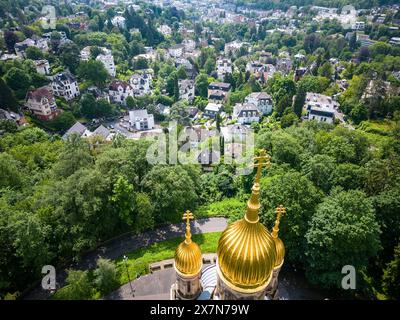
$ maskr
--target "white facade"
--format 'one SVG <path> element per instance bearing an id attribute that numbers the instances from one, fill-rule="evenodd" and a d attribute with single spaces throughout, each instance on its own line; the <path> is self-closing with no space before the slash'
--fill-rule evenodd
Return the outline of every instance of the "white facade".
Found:
<path id="1" fill-rule="evenodd" d="M 233 119 L 236 119 L 238 123 L 243 124 L 250 124 L 254 122 L 259 122 L 260 118 L 260 113 L 258 108 L 253 104 L 249 103 L 246 103 L 242 104 L 238 103 L 234 105 L 233 115 Z"/>
<path id="2" fill-rule="evenodd" d="M 365 22 L 363 21 L 357 21 L 353 24 L 352 29 L 355 30 L 364 30 L 365 28 Z"/>
<path id="3" fill-rule="evenodd" d="M 221 58 L 217 60 L 217 74 L 219 79 L 223 80 L 226 74 L 231 74 L 232 72 L 232 63 L 230 59 L 225 58 Z"/>
<path id="4" fill-rule="evenodd" d="M 14 48 L 16 53 L 18 57 L 22 59 L 26 58 L 25 51 L 28 47 L 32 46 L 36 46 L 36 42 L 32 39 L 29 38 L 21 42 L 15 44 Z"/>
<path id="5" fill-rule="evenodd" d="M 79 96 L 80 94 L 79 87 L 77 82 L 75 78 L 70 73 L 66 72 L 63 72 L 58 74 L 52 78 L 51 86 L 53 91 L 55 95 L 63 98 L 68 101 L 73 99 Z"/>
<path id="6" fill-rule="evenodd" d="M 90 59 L 91 53 L 91 46 L 87 46 L 81 50 L 80 53 L 80 59 L 83 61 L 88 61 Z"/>
<path id="7" fill-rule="evenodd" d="M 42 87 L 32 91 L 27 92 L 26 107 L 41 120 L 52 120 L 57 114 L 57 108 L 55 100 L 53 95 L 51 91 L 48 87 Z"/>
<path id="8" fill-rule="evenodd" d="M 49 75 L 50 73 L 50 66 L 48 60 L 37 60 L 35 61 L 36 71 L 40 74 L 45 75 Z"/>
<path id="9" fill-rule="evenodd" d="M 176 58 L 182 57 L 182 56 L 184 52 L 184 46 L 179 44 L 168 49 L 168 51 L 171 57 Z"/>
<path id="10" fill-rule="evenodd" d="M 148 115 L 147 110 L 143 109 L 144 110 L 137 110 L 129 111 L 129 121 L 132 127 L 139 131 L 154 129 L 154 119 L 153 114 L 149 114 Z"/>
<path id="11" fill-rule="evenodd" d="M 114 63 L 114 59 L 111 53 L 106 53 L 108 54 L 99 54 L 95 59 L 101 62 L 102 62 L 105 68 L 111 77 L 115 77 L 116 73 L 116 68 Z"/>
<path id="12" fill-rule="evenodd" d="M 338 103 L 331 98 L 331 97 L 320 94 L 308 92 L 306 95 L 306 98 L 304 106 L 305 115 L 304 118 L 306 120 L 315 120 L 319 122 L 333 123 L 335 118 L 336 108 L 338 107 Z"/>
<path id="13" fill-rule="evenodd" d="M 190 101 L 194 99 L 195 95 L 195 82 L 192 80 L 180 80 L 178 81 L 179 87 L 179 97 L 180 99 L 184 99 Z"/>
<path id="14" fill-rule="evenodd" d="M 126 103 L 126 98 L 130 96 L 134 98 L 133 90 L 129 83 L 122 81 L 118 80 L 114 80 L 109 86 L 109 97 L 111 101 L 115 103 L 119 103 L 125 105 Z"/>
<path id="15" fill-rule="evenodd" d="M 149 73 L 145 73 L 141 74 L 137 73 L 133 75 L 132 75 L 130 79 L 130 84 L 133 90 L 134 95 L 140 96 L 151 93 L 151 89 L 152 75 Z"/>
<path id="16" fill-rule="evenodd" d="M 236 41 L 232 41 L 234 42 L 227 43 L 225 44 L 224 51 L 225 55 L 227 56 L 231 53 L 233 54 L 237 52 L 244 44 L 244 43 Z"/>
<path id="17" fill-rule="evenodd" d="M 249 103 L 254 105 L 257 107 L 261 114 L 266 115 L 272 113 L 273 105 L 272 99 L 270 95 L 264 92 L 254 92 L 250 94 L 245 98 L 245 103 Z"/>
<path id="18" fill-rule="evenodd" d="M 126 25 L 126 23 L 125 25 L 126 19 L 124 17 L 120 16 L 114 16 L 116 17 L 112 18 L 111 22 L 113 26 L 118 27 L 124 29 Z"/>
<path id="19" fill-rule="evenodd" d="M 195 50 L 196 46 L 196 42 L 194 40 L 190 39 L 184 39 L 182 43 L 184 46 L 186 52 L 193 52 Z"/>

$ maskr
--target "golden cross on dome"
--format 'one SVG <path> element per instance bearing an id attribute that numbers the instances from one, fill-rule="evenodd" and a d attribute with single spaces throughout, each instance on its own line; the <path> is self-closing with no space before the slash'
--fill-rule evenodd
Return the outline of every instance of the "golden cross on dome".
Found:
<path id="1" fill-rule="evenodd" d="M 277 237 L 278 237 L 279 226 L 281 217 L 286 213 L 286 208 L 282 206 L 284 205 L 279 205 L 276 209 L 275 211 L 277 215 L 276 222 L 275 220 L 275 225 L 273 228 L 272 236 L 276 238 Z"/>
<path id="2" fill-rule="evenodd" d="M 257 170 L 255 181 L 257 183 L 259 183 L 261 176 L 261 172 L 263 167 L 269 168 L 270 166 L 270 160 L 271 158 L 267 153 L 265 149 L 262 149 L 260 152 L 259 156 L 254 158 L 254 167 L 258 169 Z"/>
<path id="3" fill-rule="evenodd" d="M 192 242 L 191 241 L 190 223 L 191 222 L 189 221 L 194 219 L 193 213 L 188 210 L 183 214 L 183 220 L 186 220 L 186 232 L 185 236 L 186 238 L 185 242 L 188 243 Z"/>
<path id="4" fill-rule="evenodd" d="M 194 219 L 193 213 L 188 210 L 183 214 L 183 220 L 186 220 L 187 225 L 190 225 L 190 220 Z"/>

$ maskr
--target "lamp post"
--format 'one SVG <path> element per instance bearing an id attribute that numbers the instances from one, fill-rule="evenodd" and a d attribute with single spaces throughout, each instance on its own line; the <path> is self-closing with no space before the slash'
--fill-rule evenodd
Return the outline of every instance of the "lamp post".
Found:
<path id="1" fill-rule="evenodd" d="M 131 295 L 134 296 L 132 285 L 131 281 L 130 276 L 129 270 L 127 264 L 128 257 L 124 255 L 123 258 L 127 273 L 130 287 L 131 291 Z"/>

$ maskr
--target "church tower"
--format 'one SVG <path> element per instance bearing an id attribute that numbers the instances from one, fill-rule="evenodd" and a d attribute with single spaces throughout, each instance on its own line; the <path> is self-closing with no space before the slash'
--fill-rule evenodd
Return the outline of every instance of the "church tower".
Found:
<path id="1" fill-rule="evenodd" d="M 178 247 L 175 252 L 174 262 L 174 266 L 176 273 L 176 281 L 172 289 L 174 292 L 174 298 L 178 300 L 192 300 L 197 298 L 202 291 L 200 279 L 202 267 L 202 255 L 199 246 L 191 240 L 190 220 L 194 218 L 192 213 L 190 211 L 186 211 L 183 216 L 183 219 L 186 220 L 186 230 L 185 239 Z"/>
<path id="2" fill-rule="evenodd" d="M 217 253 L 217 287 L 214 295 L 214 299 L 225 300 L 262 300 L 266 299 L 266 290 L 270 283 L 273 277 L 273 271 L 276 264 L 278 255 L 274 238 L 264 225 L 259 222 L 260 197 L 260 183 L 262 167 L 269 167 L 270 163 L 270 159 L 265 150 L 262 150 L 259 156 L 255 158 L 255 166 L 257 170 L 251 196 L 247 203 L 247 209 L 244 218 L 229 225 L 222 234 L 218 244 Z"/>

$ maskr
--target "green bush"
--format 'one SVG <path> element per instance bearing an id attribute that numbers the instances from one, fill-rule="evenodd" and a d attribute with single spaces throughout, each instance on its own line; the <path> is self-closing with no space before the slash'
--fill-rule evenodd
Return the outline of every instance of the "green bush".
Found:
<path id="1" fill-rule="evenodd" d="M 116 265 L 108 259 L 101 258 L 97 260 L 97 268 L 93 273 L 95 278 L 94 283 L 98 289 L 101 293 L 107 293 L 118 286 L 117 276 L 116 278 L 117 272 Z"/>
<path id="2" fill-rule="evenodd" d="M 226 217 L 231 218 L 235 220 L 234 218 L 243 216 L 246 208 L 246 203 L 236 198 L 226 198 L 220 201 L 201 206 L 197 209 L 196 214 L 197 218 L 221 217 Z"/>

